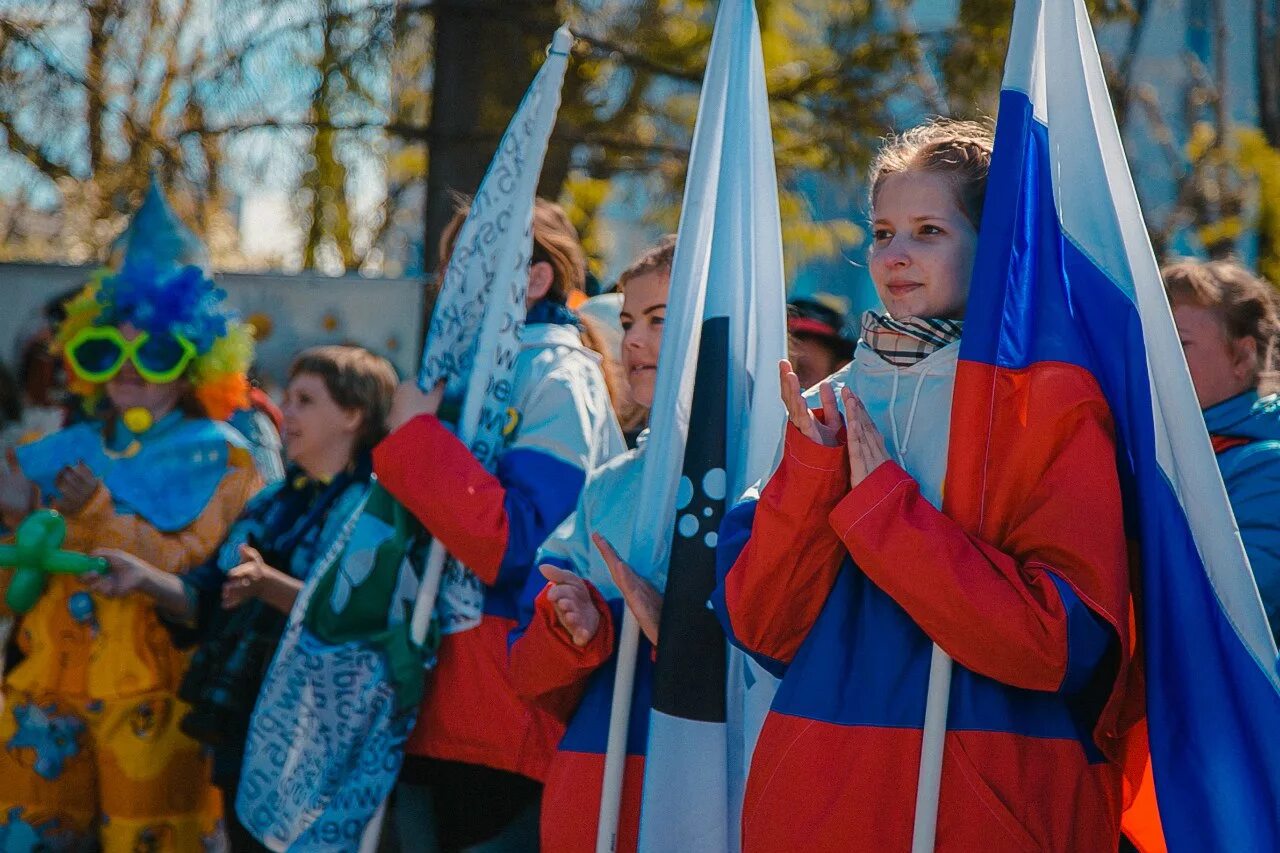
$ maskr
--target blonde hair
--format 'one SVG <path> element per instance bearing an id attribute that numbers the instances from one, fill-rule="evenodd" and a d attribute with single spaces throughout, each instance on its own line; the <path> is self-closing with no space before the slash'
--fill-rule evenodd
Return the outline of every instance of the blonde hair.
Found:
<path id="1" fill-rule="evenodd" d="M 1253 338 L 1257 345 L 1257 384 L 1261 392 L 1272 391 L 1277 384 L 1274 363 L 1280 329 L 1280 297 L 1267 281 L 1254 275 L 1238 263 L 1227 261 L 1200 261 L 1184 259 L 1166 265 L 1160 270 L 1170 304 L 1184 303 L 1210 309 L 1217 315 L 1226 334 L 1233 340 Z"/>
<path id="2" fill-rule="evenodd" d="M 669 276 L 672 270 L 676 245 L 676 234 L 666 234 L 658 242 L 639 256 L 619 275 L 616 288 L 620 293 L 625 291 L 627 283 L 636 278 L 652 273 L 665 273 Z"/>
<path id="3" fill-rule="evenodd" d="M 586 278 L 586 257 L 576 229 L 560 205 L 539 197 L 535 202 L 533 217 L 533 245 L 531 263 L 547 262 L 553 270 L 553 279 L 547 298 L 564 303 L 572 293 L 584 291 Z M 460 230 L 470 210 L 472 199 L 460 195 L 456 201 L 454 215 L 442 231 L 438 247 L 438 276 L 443 277 Z"/>
<path id="4" fill-rule="evenodd" d="M 871 166 L 870 201 L 873 210 L 884 179 L 891 175 L 912 172 L 922 172 L 944 175 L 951 181 L 959 208 L 976 228 L 980 224 L 994 141 L 993 127 L 987 122 L 967 121 L 939 118 L 886 139 Z"/>

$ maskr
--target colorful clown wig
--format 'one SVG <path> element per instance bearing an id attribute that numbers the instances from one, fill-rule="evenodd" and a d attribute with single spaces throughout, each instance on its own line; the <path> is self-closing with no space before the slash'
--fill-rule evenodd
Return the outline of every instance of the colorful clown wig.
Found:
<path id="1" fill-rule="evenodd" d="M 67 359 L 71 390 L 93 406 L 100 398 L 103 383 L 86 379 L 68 357 L 68 346 L 88 328 L 130 326 L 153 337 L 168 335 L 187 341 L 195 351 L 181 376 L 192 384 L 193 394 L 210 418 L 222 420 L 248 405 L 247 371 L 253 359 L 253 334 L 250 326 L 240 321 L 226 303 L 226 294 L 203 272 L 207 264 L 202 244 L 176 218 L 153 179 L 143 204 L 122 236 L 117 240 L 109 266 L 96 272 L 82 291 L 66 303 L 66 318 L 55 333 L 52 349 Z"/>

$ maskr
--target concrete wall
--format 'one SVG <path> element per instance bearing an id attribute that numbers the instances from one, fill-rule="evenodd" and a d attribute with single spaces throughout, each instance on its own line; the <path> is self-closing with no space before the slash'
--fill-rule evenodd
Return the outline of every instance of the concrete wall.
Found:
<path id="1" fill-rule="evenodd" d="M 292 356 L 305 347 L 325 343 L 356 343 L 389 358 L 403 378 L 415 375 L 419 357 L 424 307 L 423 282 L 411 279 L 367 279 L 354 276 L 334 278 L 310 274 L 290 276 L 274 274 L 222 274 L 216 279 L 243 317 L 260 316 L 270 322 L 270 333 L 258 344 L 258 362 L 265 379 L 281 384 Z M 0 262 L 0 358 L 12 365 L 20 333 L 35 322 L 44 303 L 60 293 L 81 286 L 94 268 Z"/>

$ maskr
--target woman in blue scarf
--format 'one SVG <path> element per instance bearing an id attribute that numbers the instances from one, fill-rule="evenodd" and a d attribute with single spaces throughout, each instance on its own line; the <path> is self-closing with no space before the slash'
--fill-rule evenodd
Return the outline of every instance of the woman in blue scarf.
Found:
<path id="1" fill-rule="evenodd" d="M 293 603 L 304 580 L 364 497 L 371 473 L 370 450 L 386 434 L 386 418 L 397 378 L 388 361 L 356 346 L 322 346 L 303 351 L 292 364 L 283 409 L 283 433 L 289 465 L 283 480 L 259 493 L 236 522 L 215 557 L 184 576 L 170 575 L 128 554 L 112 550 L 101 552 L 111 565 L 111 575 L 87 581 L 102 595 L 117 596 L 140 592 L 152 598 L 181 645 L 200 644 L 179 694 L 193 706 L 180 725 L 187 734 L 214 747 L 214 783 L 223 790 L 233 850 L 264 850 L 236 819 L 234 806 L 250 716 L 263 679 Z"/>

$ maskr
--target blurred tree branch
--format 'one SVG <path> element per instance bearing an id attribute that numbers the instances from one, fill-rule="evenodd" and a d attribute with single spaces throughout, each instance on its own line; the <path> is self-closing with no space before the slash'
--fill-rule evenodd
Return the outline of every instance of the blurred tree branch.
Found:
<path id="1" fill-rule="evenodd" d="M 608 201 L 635 192 L 655 229 L 675 223 L 716 0 L 171 0 L 51 0 L 39 13 L 0 13 L 0 147 L 24 176 L 12 199 L 0 199 L 6 251 L 70 259 L 91 257 L 109 242 L 154 167 L 170 185 L 177 207 L 209 237 L 222 263 L 239 263 L 233 192 L 269 179 L 291 202 L 301 262 L 335 272 L 396 255 L 415 269 L 427 268 L 450 189 L 473 190 L 557 23 L 565 19 L 578 36 L 541 190 L 566 201 L 596 258 L 610 251 L 610 235 L 593 232 Z M 798 187 L 815 175 L 855 188 L 882 134 L 910 116 L 936 112 L 971 118 L 994 113 L 1013 0 L 960 0 L 955 22 L 921 30 L 912 0 L 758 0 L 780 186 L 788 199 L 787 258 L 844 254 L 858 240 L 856 200 L 846 215 L 819 221 Z M 1280 241 L 1280 205 L 1259 189 L 1280 136 L 1280 46 L 1274 0 L 1252 0 L 1258 40 L 1259 132 L 1255 137 L 1231 126 L 1221 97 L 1224 17 L 1216 0 L 1214 73 L 1196 65 L 1179 114 L 1139 80 L 1139 57 L 1153 17 L 1151 0 L 1089 0 L 1096 22 L 1125 27 L 1104 66 L 1120 125 L 1149 130 L 1176 198 L 1153 218 L 1152 236 L 1161 254 L 1188 228 L 1214 254 L 1232 251 L 1255 197 L 1264 256 L 1274 258 Z M 29 202 L 52 188 L 62 201 L 51 215 Z M 382 193 L 370 207 L 370 180 Z"/>

